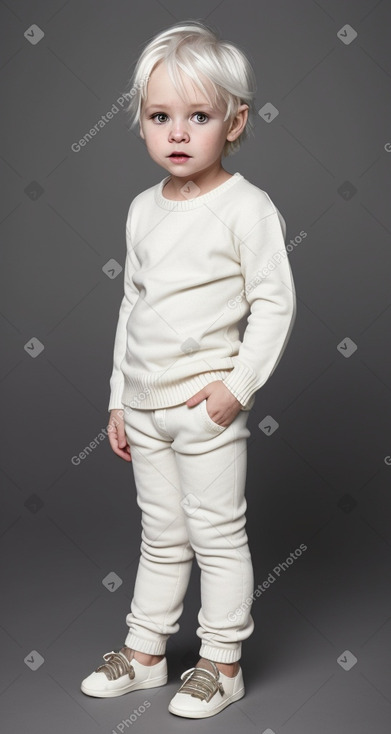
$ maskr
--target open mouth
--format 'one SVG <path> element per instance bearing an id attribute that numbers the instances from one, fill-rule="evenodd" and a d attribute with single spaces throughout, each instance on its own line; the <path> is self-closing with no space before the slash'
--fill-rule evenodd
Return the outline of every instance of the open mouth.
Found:
<path id="1" fill-rule="evenodd" d="M 182 159 L 187 159 L 191 157 L 184 153 L 174 153 L 169 156 L 172 159 L 177 159 L 181 160 Z"/>

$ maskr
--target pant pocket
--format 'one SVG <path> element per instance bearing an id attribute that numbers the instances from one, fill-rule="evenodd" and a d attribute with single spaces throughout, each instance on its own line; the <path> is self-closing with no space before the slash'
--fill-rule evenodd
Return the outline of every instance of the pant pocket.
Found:
<path id="1" fill-rule="evenodd" d="M 199 413 L 203 421 L 204 426 L 209 430 L 215 433 L 220 433 L 226 430 L 227 426 L 223 426 L 217 423 L 210 418 L 206 405 L 208 400 L 204 399 L 198 406 L 200 408 Z"/>

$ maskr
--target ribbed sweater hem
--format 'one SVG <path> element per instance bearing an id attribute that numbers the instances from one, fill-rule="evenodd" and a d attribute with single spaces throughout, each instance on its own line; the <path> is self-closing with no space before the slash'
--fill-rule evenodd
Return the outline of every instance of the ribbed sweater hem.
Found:
<path id="1" fill-rule="evenodd" d="M 210 383 L 216 380 L 226 380 L 233 368 L 202 372 L 192 376 L 177 377 L 170 380 L 166 375 L 165 381 L 153 374 L 144 373 L 132 376 L 124 375 L 124 385 L 120 400 L 119 393 L 112 396 L 108 410 L 121 409 L 124 405 L 138 409 L 157 409 L 175 406 L 185 402 L 196 393 Z M 254 395 L 243 405 L 242 410 L 247 411 L 251 410 L 255 401 Z"/>
<path id="2" fill-rule="evenodd" d="M 213 381 L 218 380 L 224 380 L 231 370 L 218 370 L 196 375 L 171 384 L 164 385 L 160 384 L 159 385 L 153 384 L 153 378 L 150 382 L 151 388 L 148 388 L 148 382 L 145 377 L 143 379 L 135 378 L 132 379 L 125 377 L 124 391 L 122 397 L 122 403 L 133 408 L 144 409 L 156 409 L 166 407 L 171 407 L 185 402 L 197 392 Z M 247 410 L 251 409 L 246 407 Z"/>

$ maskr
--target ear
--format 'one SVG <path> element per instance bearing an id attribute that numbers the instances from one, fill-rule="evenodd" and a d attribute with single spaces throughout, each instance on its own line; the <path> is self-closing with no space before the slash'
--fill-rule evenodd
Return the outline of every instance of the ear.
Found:
<path id="1" fill-rule="evenodd" d="M 248 116 L 249 106 L 246 104 L 241 104 L 238 109 L 236 115 L 232 121 L 231 125 L 227 134 L 227 140 L 232 141 L 236 140 L 242 132 L 247 122 Z"/>

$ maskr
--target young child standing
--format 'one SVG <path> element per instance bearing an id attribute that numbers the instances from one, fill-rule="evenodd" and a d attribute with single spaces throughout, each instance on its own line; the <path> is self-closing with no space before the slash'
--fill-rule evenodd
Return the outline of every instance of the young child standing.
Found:
<path id="1" fill-rule="evenodd" d="M 102 655 L 105 662 L 82 682 L 81 690 L 90 696 L 109 697 L 140 689 L 164 685 L 167 681 L 166 641 L 177 630 L 195 555 L 201 574 L 201 606 L 196 633 L 201 641 L 199 663 L 181 674 L 182 685 L 169 703 L 168 711 L 179 716 L 201 718 L 214 715 L 246 693 L 240 663 L 242 644 L 255 629 L 251 612 L 254 577 L 245 525 L 248 418 L 257 391 L 264 385 L 280 361 L 292 331 L 296 313 L 295 289 L 285 247 L 286 223 L 267 193 L 245 179 L 238 171 L 232 175 L 223 168 L 221 158 L 237 151 L 251 124 L 248 113 L 254 111 L 255 76 L 247 57 L 235 45 L 219 40 L 212 29 L 197 21 L 186 21 L 159 34 L 148 43 L 136 65 L 129 108 L 151 158 L 170 174 L 161 181 L 136 196 L 130 205 L 126 225 L 127 250 L 123 293 L 115 339 L 109 410 L 110 443 L 115 454 L 132 464 L 142 518 L 141 552 L 131 608 L 125 619 L 129 629 L 123 648 Z M 240 341 L 239 322 L 248 315 L 247 325 Z"/>

